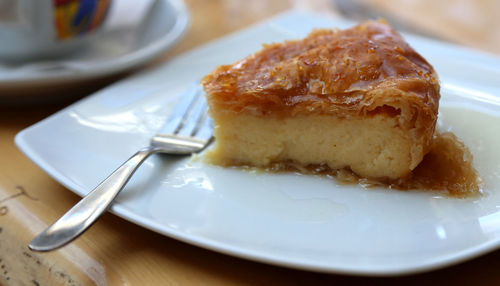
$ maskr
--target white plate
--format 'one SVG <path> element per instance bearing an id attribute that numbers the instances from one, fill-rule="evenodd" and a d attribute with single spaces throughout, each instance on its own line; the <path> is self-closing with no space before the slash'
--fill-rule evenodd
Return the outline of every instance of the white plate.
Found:
<path id="1" fill-rule="evenodd" d="M 112 5 L 110 16 L 102 32 L 96 35 L 91 45 L 72 55 L 59 59 L 39 61 L 16 65 L 9 65 L 0 63 L 0 91 L 5 90 L 9 91 L 23 89 L 34 85 L 39 86 L 49 86 L 66 84 L 110 75 L 122 72 L 145 63 L 160 55 L 173 46 L 182 35 L 188 26 L 189 18 L 187 10 L 182 0 L 159 0 L 152 3 L 150 0 L 139 5 L 146 15 L 134 15 L 126 1 L 121 0 L 122 5 Z M 137 21 L 122 19 L 120 13 L 129 13 Z M 155 6 L 148 10 L 145 6 L 147 2 Z M 10 96 L 10 92 L 0 92 L 0 96 Z"/>
<path id="2" fill-rule="evenodd" d="M 170 237 L 209 249 L 262 262 L 315 271 L 372 275 L 393 275 L 420 272 L 460 262 L 497 248 L 500 244 L 500 142 L 500 99 L 493 95 L 500 94 L 500 59 L 417 37 L 407 37 L 408 41 L 434 65 L 442 79 L 442 92 L 440 128 L 453 130 L 471 149 L 475 157 L 474 161 L 485 182 L 485 195 L 475 199 L 454 199 L 423 191 L 393 191 L 382 188 L 366 189 L 356 186 L 340 185 L 330 178 L 293 174 L 266 174 L 206 165 L 195 159 L 154 156 L 146 162 L 120 196 L 111 211 L 123 218 Z M 290 12 L 187 53 L 157 69 L 133 77 L 103 90 L 22 131 L 16 138 L 16 143 L 23 152 L 51 176 L 79 195 L 85 194 L 139 148 L 147 144 L 151 135 L 159 128 L 180 95 L 188 86 L 220 64 L 229 63 L 259 49 L 260 44 L 303 36 L 314 27 L 347 27 L 350 23 L 321 18 L 317 15 L 298 12 Z"/>

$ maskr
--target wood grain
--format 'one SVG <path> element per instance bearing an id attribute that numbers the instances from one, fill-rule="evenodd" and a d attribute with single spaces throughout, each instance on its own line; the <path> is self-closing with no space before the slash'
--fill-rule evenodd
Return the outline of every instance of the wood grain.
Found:
<path id="1" fill-rule="evenodd" d="M 440 285 L 445 284 L 464 285 L 500 285 L 500 250 L 452 267 L 420 275 L 391 278 L 376 278 L 321 274 L 284 268 L 252 262 L 216 253 L 171 239 L 144 229 L 110 214 L 106 214 L 84 235 L 72 244 L 52 253 L 37 253 L 29 251 L 26 246 L 35 234 L 39 232 L 77 202 L 79 198 L 49 177 L 21 153 L 13 143 L 15 134 L 24 128 L 46 117 L 73 102 L 76 98 L 60 94 L 60 100 L 32 105 L 0 106 L 0 284 L 9 285 L 342 285 Z M 436 5 L 438 1 L 373 1 L 368 4 L 408 19 L 412 24 L 439 34 L 456 42 L 500 55 L 498 11 L 498 2 L 490 1 L 443 1 Z M 191 0 L 186 2 L 190 8 L 192 19 L 191 28 L 183 40 L 173 49 L 151 65 L 156 65 L 190 49 L 290 8 L 297 8 L 316 11 L 335 17 L 338 13 L 332 1 L 263 1 L 215 1 Z M 450 18 L 446 12 L 451 5 L 475 5 L 473 9 L 458 8 L 463 14 L 458 18 Z M 484 19 L 469 26 L 464 19 Z M 111 83 L 115 78 L 100 82 L 99 86 Z M 91 91 L 95 84 L 91 82 L 86 85 Z M 477 13 L 469 17 L 464 10 Z"/>

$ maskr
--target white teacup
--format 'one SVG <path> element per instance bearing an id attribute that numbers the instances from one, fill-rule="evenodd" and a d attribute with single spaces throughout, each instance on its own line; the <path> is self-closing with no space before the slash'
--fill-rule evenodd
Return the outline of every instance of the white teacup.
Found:
<path id="1" fill-rule="evenodd" d="M 0 62 L 22 62 L 36 59 L 61 57 L 80 48 L 93 40 L 92 36 L 102 25 L 109 9 L 111 0 L 0 0 Z"/>

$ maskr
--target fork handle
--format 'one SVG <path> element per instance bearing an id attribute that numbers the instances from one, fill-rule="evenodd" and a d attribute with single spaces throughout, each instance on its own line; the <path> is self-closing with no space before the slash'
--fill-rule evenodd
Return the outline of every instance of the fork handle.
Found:
<path id="1" fill-rule="evenodd" d="M 34 238 L 29 244 L 29 248 L 36 251 L 50 251 L 65 245 L 75 239 L 89 228 L 107 209 L 118 194 L 123 188 L 137 169 L 151 154 L 159 150 L 151 146 L 140 150 L 131 157 L 82 199 L 59 219 L 45 230 Z"/>

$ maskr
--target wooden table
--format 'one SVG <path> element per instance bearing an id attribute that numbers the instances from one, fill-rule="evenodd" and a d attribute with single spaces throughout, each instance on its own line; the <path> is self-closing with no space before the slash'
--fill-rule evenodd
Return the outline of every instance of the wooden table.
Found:
<path id="1" fill-rule="evenodd" d="M 7 106 L 0 101 L 0 284 L 13 285 L 233 285 L 317 285 L 321 284 L 392 285 L 449 284 L 500 285 L 500 250 L 456 266 L 424 274 L 393 278 L 376 278 L 321 274 L 272 266 L 248 261 L 216 253 L 174 240 L 144 229 L 110 214 L 106 214 L 84 235 L 72 244 L 55 252 L 47 253 L 32 253 L 26 246 L 33 236 L 47 226 L 78 201 L 78 197 L 57 183 L 25 157 L 13 144 L 14 135 L 24 128 L 46 117 L 74 101 L 76 96 L 83 96 L 75 89 L 70 97 L 62 96 L 55 102 L 33 105 Z M 500 21 L 496 14 L 500 10 L 499 1 L 371 1 L 365 0 L 360 3 L 383 13 L 418 29 L 451 41 L 500 55 Z M 213 39 L 290 8 L 297 8 L 316 11 L 335 17 L 339 15 L 333 1 L 217 1 L 192 0 L 186 1 L 192 13 L 192 26 L 184 39 L 172 50 L 154 64 L 160 63 L 180 53 Z M 85 84 L 85 94 L 109 83 L 117 78 Z"/>

